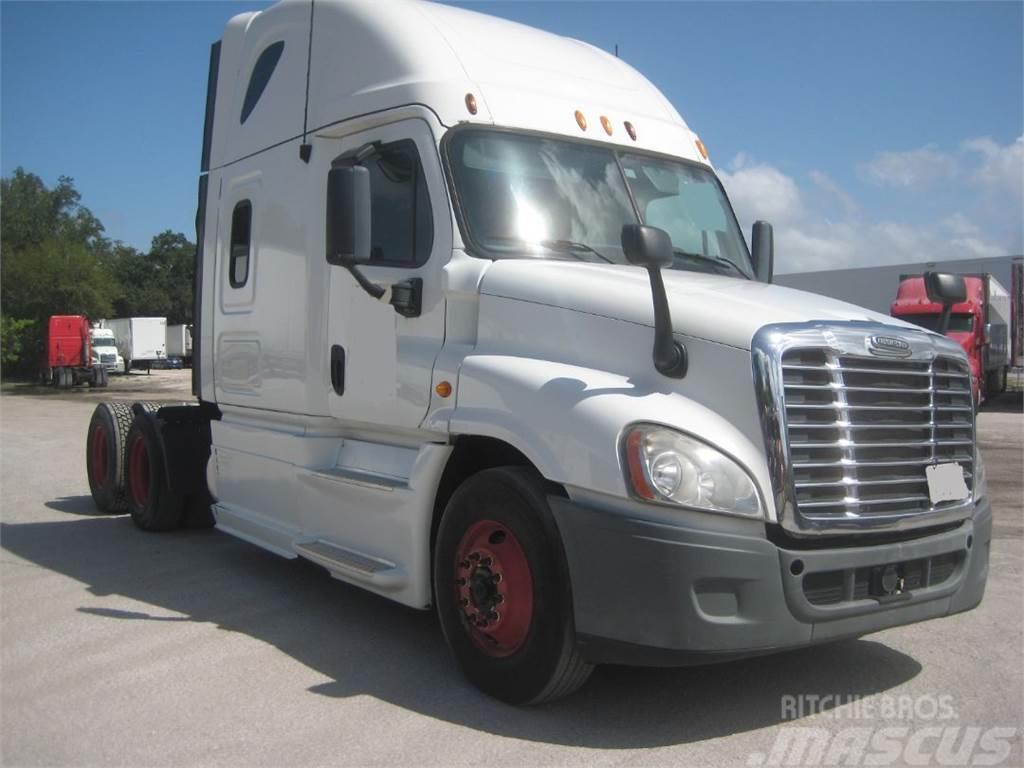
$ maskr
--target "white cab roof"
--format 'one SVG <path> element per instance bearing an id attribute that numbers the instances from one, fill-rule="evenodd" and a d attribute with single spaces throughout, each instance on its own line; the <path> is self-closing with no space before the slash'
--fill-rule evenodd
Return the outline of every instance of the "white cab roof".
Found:
<path id="1" fill-rule="evenodd" d="M 408 104 L 427 105 L 445 126 L 471 122 L 564 134 L 649 149 L 700 160 L 692 134 L 674 107 L 645 77 L 621 60 L 586 43 L 464 9 L 413 0 L 316 0 L 313 15 L 307 126 L 310 133 L 336 134 L 340 121 Z M 228 23 L 222 43 L 211 165 L 216 167 L 302 135 L 311 8 L 309 0 L 285 0 L 264 11 L 236 16 Z M 240 120 L 243 100 L 255 61 L 267 47 L 282 40 L 285 44 L 279 63 L 255 109 L 243 125 Z M 476 115 L 468 113 L 465 94 L 473 93 L 479 109 Z M 574 116 L 577 108 L 586 116 L 587 131 L 580 130 Z M 637 141 L 629 139 L 623 124 L 628 120 L 636 127 Z M 609 119 L 613 134 L 609 137 L 601 127 L 601 115 Z"/>

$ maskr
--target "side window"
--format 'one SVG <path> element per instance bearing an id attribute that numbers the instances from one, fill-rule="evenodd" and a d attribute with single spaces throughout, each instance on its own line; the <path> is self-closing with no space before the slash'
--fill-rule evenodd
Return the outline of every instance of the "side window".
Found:
<path id="1" fill-rule="evenodd" d="M 240 116 L 240 122 L 244 124 L 254 109 L 266 87 L 281 57 L 284 47 L 284 41 L 278 41 L 265 48 L 255 62 L 246 91 Z"/>
<path id="2" fill-rule="evenodd" d="M 431 251 L 433 238 L 433 222 L 430 202 L 422 167 L 415 145 L 411 140 L 382 146 L 365 164 L 370 173 L 371 199 L 371 264 L 417 267 L 427 262 Z"/>
<path id="3" fill-rule="evenodd" d="M 251 250 L 251 240 L 252 206 L 250 200 L 243 200 L 236 204 L 232 216 L 229 265 L 229 282 L 232 288 L 242 288 L 246 283 L 248 278 Z"/>

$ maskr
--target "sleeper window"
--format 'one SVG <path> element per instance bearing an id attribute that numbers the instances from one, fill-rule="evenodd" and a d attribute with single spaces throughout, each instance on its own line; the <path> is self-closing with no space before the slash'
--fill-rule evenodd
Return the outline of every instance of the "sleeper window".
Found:
<path id="1" fill-rule="evenodd" d="M 250 201 L 244 200 L 236 204 L 232 216 L 229 267 L 229 282 L 232 288 L 241 288 L 247 283 L 251 253 L 251 239 L 252 207 Z"/>
<path id="2" fill-rule="evenodd" d="M 422 167 L 414 143 L 409 140 L 382 146 L 375 154 L 364 162 L 370 173 L 371 198 L 371 263 L 413 267 L 420 266 L 428 260 L 432 246 L 433 228 L 431 209 Z"/>
<path id="3" fill-rule="evenodd" d="M 260 99 L 281 57 L 284 47 L 284 41 L 279 41 L 268 46 L 257 59 L 254 65 L 246 91 L 240 116 L 240 122 L 244 124 Z"/>

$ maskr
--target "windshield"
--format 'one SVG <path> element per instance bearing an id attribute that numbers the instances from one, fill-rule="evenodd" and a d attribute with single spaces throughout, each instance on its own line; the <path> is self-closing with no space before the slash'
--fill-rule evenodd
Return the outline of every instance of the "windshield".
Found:
<path id="1" fill-rule="evenodd" d="M 915 314 L 905 315 L 901 318 L 928 330 L 938 332 L 941 320 L 941 313 L 929 313 L 927 314 Z M 951 313 L 947 332 L 971 332 L 973 325 L 973 315 L 969 313 Z"/>
<path id="2" fill-rule="evenodd" d="M 115 339 L 108 337 L 100 337 L 92 339 L 92 345 L 95 347 L 111 347 L 115 346 Z"/>
<path id="3" fill-rule="evenodd" d="M 557 139 L 475 129 L 452 133 L 448 149 L 448 158 L 469 241 L 487 257 L 525 256 L 627 264 L 620 243 L 622 225 L 639 222 L 662 228 L 670 235 L 676 255 L 672 268 L 752 277 L 753 273 L 747 248 L 719 181 L 710 169 L 684 161 L 618 151 L 613 148 Z"/>

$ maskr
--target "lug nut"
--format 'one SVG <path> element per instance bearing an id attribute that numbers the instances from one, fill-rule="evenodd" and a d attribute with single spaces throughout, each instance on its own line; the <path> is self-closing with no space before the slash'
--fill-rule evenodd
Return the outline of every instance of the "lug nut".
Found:
<path id="1" fill-rule="evenodd" d="M 502 581 L 502 575 L 501 573 L 497 573 L 492 576 L 492 584 L 496 584 Z"/>
<path id="2" fill-rule="evenodd" d="M 495 599 L 495 603 L 499 604 L 503 603 L 505 599 L 503 595 L 499 593 L 495 596 L 494 601 Z"/>

